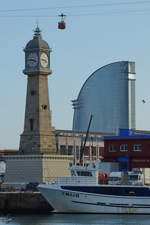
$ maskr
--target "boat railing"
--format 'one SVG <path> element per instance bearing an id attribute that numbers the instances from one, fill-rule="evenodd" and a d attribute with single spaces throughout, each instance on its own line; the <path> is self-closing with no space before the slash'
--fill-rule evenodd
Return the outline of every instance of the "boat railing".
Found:
<path id="1" fill-rule="evenodd" d="M 59 177 L 45 177 L 45 183 L 48 184 L 54 184 L 58 183 L 58 181 Z"/>
<path id="2" fill-rule="evenodd" d="M 97 184 L 97 182 L 96 177 L 77 176 L 73 176 L 71 177 L 46 177 L 45 179 L 45 183 L 50 184 L 78 184 L 93 185 Z M 124 182 L 123 183 L 121 179 L 111 178 L 110 180 L 106 182 L 106 180 L 99 180 L 98 184 L 102 184 L 107 185 L 105 184 L 112 185 L 122 185 L 126 183 Z M 150 178 L 145 180 L 147 181 L 145 183 L 144 180 L 131 180 L 127 182 L 126 184 L 130 185 L 134 185 L 139 186 L 146 184 L 144 185 L 150 185 Z"/>
<path id="3" fill-rule="evenodd" d="M 144 180 L 143 179 L 139 180 L 124 180 L 120 178 L 110 177 L 112 178 L 108 180 L 108 184 L 111 185 L 131 185 L 136 186 L 134 185 L 139 186 L 143 186 L 144 184 Z"/>
<path id="4" fill-rule="evenodd" d="M 89 185 L 95 185 L 96 183 L 96 178 L 94 177 L 88 177 L 80 176 L 82 177 L 78 176 L 77 177 L 75 176 L 73 177 L 49 177 L 45 178 L 45 183 L 52 184 L 60 184 L 58 185 L 62 184 L 61 185 L 65 184 L 65 185 L 67 184 L 72 185 L 70 184 L 82 185 L 80 184 L 84 185 L 82 184 Z"/>
<path id="5" fill-rule="evenodd" d="M 94 177 L 90 177 L 86 176 L 88 177 L 84 176 L 86 177 L 82 176 L 84 177 L 80 176 L 82 177 L 78 176 L 73 176 L 75 177 L 71 177 L 61 178 L 58 180 L 58 184 L 71 184 L 82 185 L 80 184 L 85 185 L 95 185 L 96 183 L 96 178 Z"/>

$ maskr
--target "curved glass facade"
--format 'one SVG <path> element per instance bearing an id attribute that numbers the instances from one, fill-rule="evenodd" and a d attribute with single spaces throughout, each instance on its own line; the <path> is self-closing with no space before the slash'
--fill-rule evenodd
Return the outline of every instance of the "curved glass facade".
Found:
<path id="1" fill-rule="evenodd" d="M 90 115 L 93 114 L 93 117 L 90 130 L 92 132 L 113 133 L 117 132 L 118 128 L 127 129 L 135 129 L 135 62 L 121 61 L 119 62 L 111 63 L 97 70 L 86 80 L 81 89 L 78 96 L 77 100 L 73 100 L 74 115 L 73 118 L 73 130 L 78 131 L 86 131 L 89 123 Z"/>

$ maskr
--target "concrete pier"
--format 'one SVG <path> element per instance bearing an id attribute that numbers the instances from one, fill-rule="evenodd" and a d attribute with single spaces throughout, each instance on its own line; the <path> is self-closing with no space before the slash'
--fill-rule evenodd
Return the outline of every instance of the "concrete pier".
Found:
<path id="1" fill-rule="evenodd" d="M 33 192 L 29 191 L 25 192 L 20 192 L 14 191 L 16 192 L 0 192 L 0 211 L 3 212 L 7 213 L 14 212 L 49 212 L 53 209 L 49 204 L 43 197 L 39 192 Z"/>

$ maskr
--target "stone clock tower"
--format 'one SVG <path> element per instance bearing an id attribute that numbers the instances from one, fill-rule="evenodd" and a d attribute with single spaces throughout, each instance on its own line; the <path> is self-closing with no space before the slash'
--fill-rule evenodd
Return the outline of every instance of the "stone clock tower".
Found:
<path id="1" fill-rule="evenodd" d="M 20 154 L 15 155 L 11 156 L 5 156 L 5 160 L 7 165 L 6 169 L 5 178 L 5 183 L 24 183 L 35 182 L 42 183 L 49 182 L 49 177 L 63 177 L 70 176 L 70 171 L 67 169 L 72 161 L 72 156 L 68 156 L 60 155 L 56 154 L 56 146 L 55 131 L 56 130 L 52 129 L 51 122 L 49 101 L 48 80 L 48 75 L 52 73 L 50 69 L 50 54 L 51 50 L 46 42 L 42 39 L 40 29 L 37 27 L 34 32 L 33 40 L 29 41 L 24 50 L 25 52 L 25 68 L 23 72 L 28 78 L 27 87 L 26 106 L 25 111 L 24 130 L 20 138 L 20 145 L 19 150 Z"/>
<path id="2" fill-rule="evenodd" d="M 55 132 L 52 128 L 51 124 L 50 107 L 49 102 L 48 79 L 48 75 L 52 73 L 50 66 L 50 54 L 51 50 L 48 44 L 42 38 L 41 33 L 39 28 L 37 27 L 34 32 L 34 35 L 32 40 L 28 42 L 24 50 L 25 52 L 25 65 L 24 74 L 28 76 L 27 91 L 26 102 L 25 115 L 24 126 L 24 130 L 20 138 L 20 146 L 19 148 L 20 154 L 56 154 L 56 147 Z"/>

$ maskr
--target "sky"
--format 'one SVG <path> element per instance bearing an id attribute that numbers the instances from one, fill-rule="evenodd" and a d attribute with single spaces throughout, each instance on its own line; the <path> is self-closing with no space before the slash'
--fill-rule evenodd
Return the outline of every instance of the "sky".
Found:
<path id="1" fill-rule="evenodd" d="M 23 131 L 26 93 L 27 83 L 27 77 L 22 72 L 25 65 L 25 57 L 23 49 L 33 36 L 33 31 L 38 25 L 42 31 L 42 37 L 49 44 L 52 49 L 51 58 L 51 68 L 53 72 L 49 77 L 49 86 L 50 104 L 52 112 L 52 125 L 57 129 L 72 129 L 73 111 L 71 100 L 77 99 L 79 91 L 86 80 L 95 70 L 107 64 L 123 60 L 136 62 L 136 129 L 141 130 L 150 130 L 150 97 L 149 93 L 150 79 L 150 30 L 149 26 L 150 16 L 150 0 L 58 0 L 45 0 L 41 1 L 33 0 L 28 0 L 24 1 L 16 0 L 10 1 L 6 0 L 1 2 L 0 15 L 0 149 L 18 149 L 19 145 L 20 135 Z M 57 25 L 60 19 L 58 15 L 61 13 L 66 14 L 66 30 L 61 30 L 57 29 Z M 142 103 L 143 98 L 147 103 Z"/>

